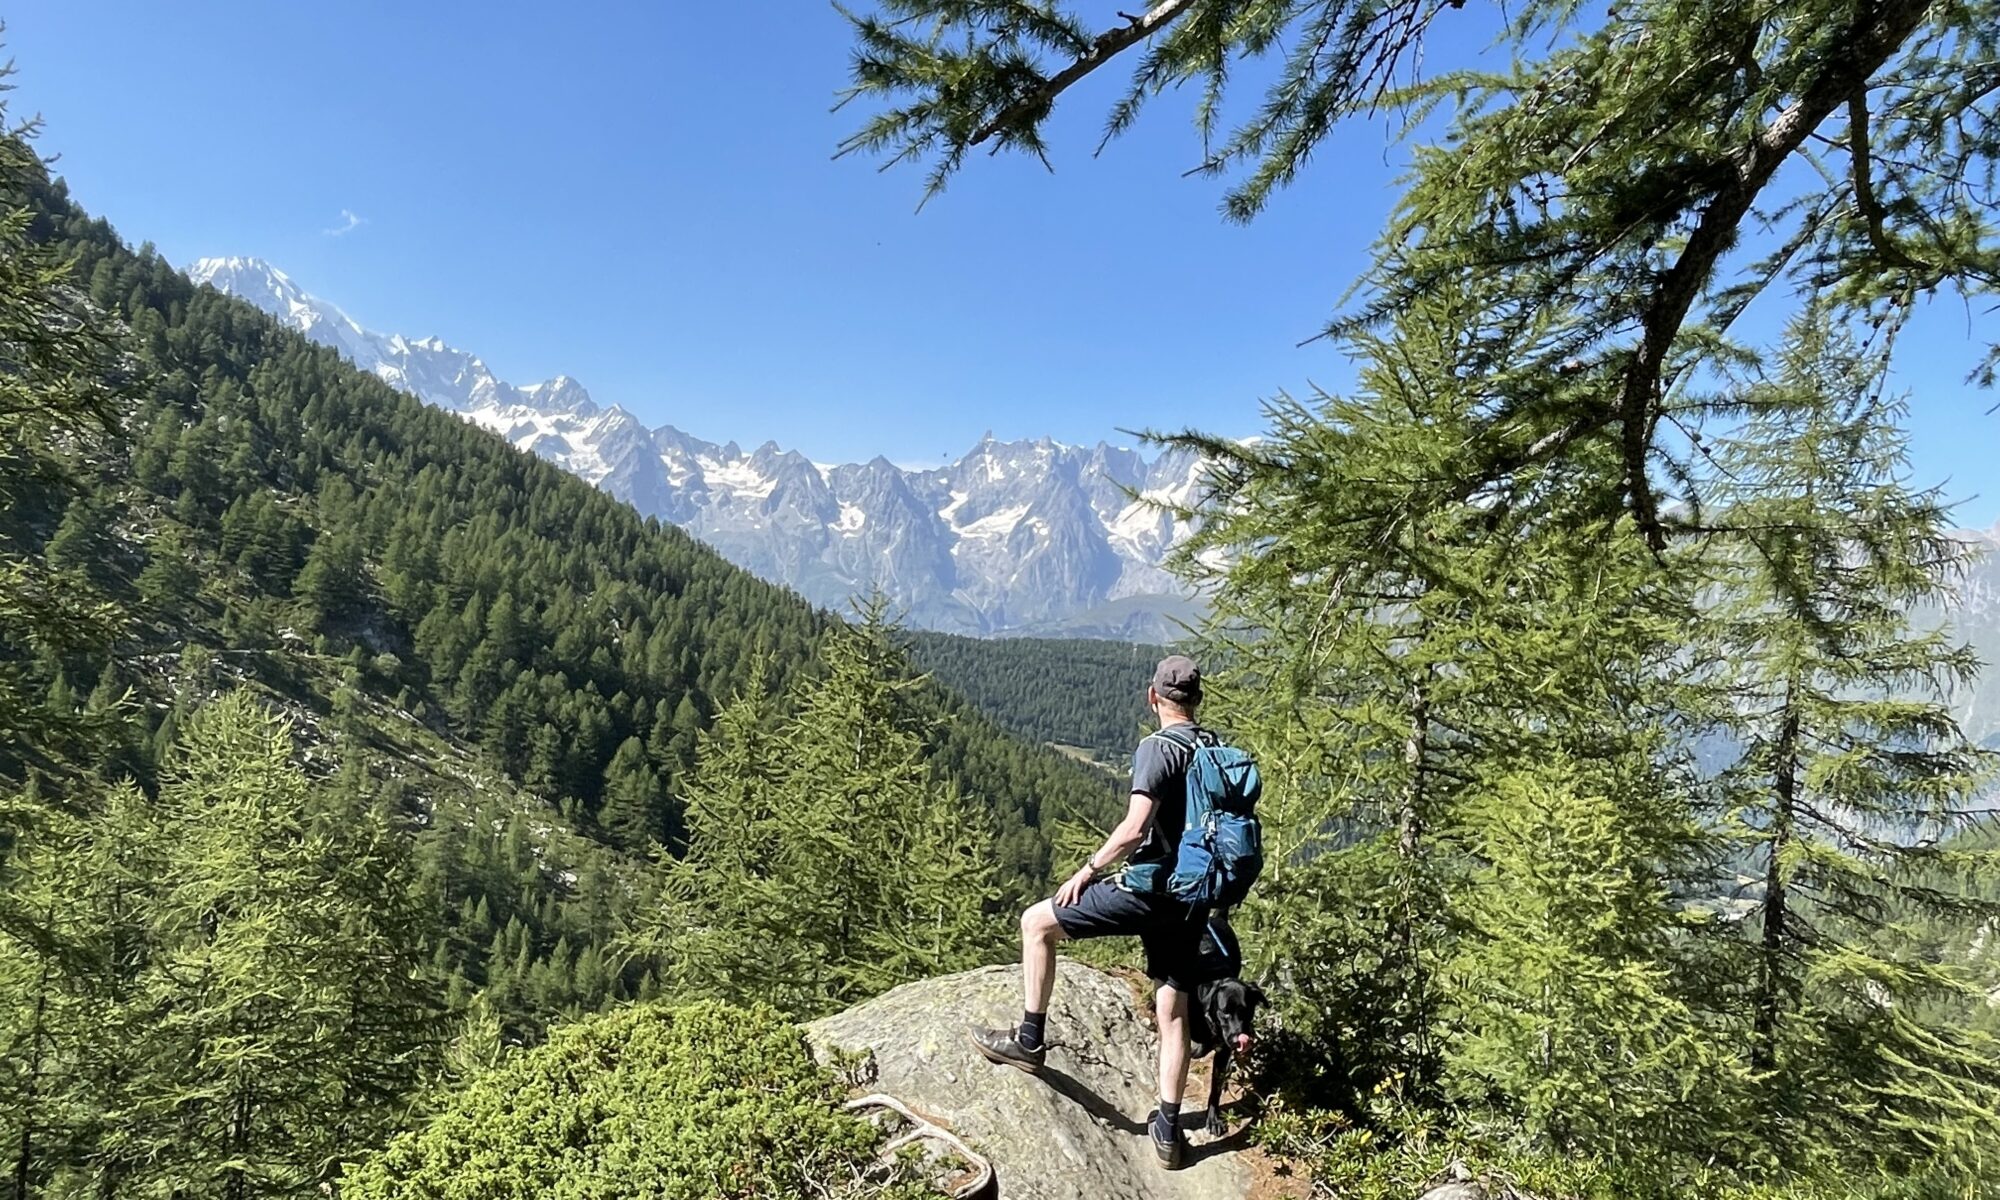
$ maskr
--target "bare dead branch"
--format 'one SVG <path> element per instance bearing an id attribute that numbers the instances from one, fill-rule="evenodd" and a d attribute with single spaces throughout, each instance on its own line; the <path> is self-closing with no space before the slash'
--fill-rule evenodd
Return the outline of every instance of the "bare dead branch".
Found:
<path id="1" fill-rule="evenodd" d="M 921 1116 L 897 1098 L 883 1093 L 872 1093 L 847 1101 L 842 1107 L 849 1112 L 873 1108 L 886 1108 L 896 1113 L 909 1123 L 910 1129 L 892 1139 L 884 1149 L 889 1154 L 914 1140 L 928 1140 L 942 1143 L 962 1157 L 972 1170 L 973 1176 L 952 1189 L 953 1200 L 974 1200 L 993 1195 L 994 1171 L 989 1160 L 973 1150 L 952 1132 Z"/>

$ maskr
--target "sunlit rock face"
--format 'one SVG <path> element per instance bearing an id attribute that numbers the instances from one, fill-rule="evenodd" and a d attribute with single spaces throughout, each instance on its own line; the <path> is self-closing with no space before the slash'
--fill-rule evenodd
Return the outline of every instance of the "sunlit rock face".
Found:
<path id="1" fill-rule="evenodd" d="M 1011 1200 L 1229 1200 L 1300 1193 L 1256 1184 L 1271 1179 L 1225 1095 L 1225 1133 L 1206 1132 L 1204 1067 L 1198 1065 L 1181 1118 L 1191 1144 L 1185 1170 L 1162 1170 L 1144 1128 L 1155 1101 L 1157 1037 L 1148 1014 L 1149 988 L 1132 979 L 1064 959 L 1059 964 L 1049 1017 L 1050 1048 L 1045 1068 L 1035 1076 L 981 1059 L 968 1037 L 973 1025 L 1003 1026 L 1020 1015 L 1020 967 L 1011 964 L 914 982 L 805 1027 L 809 1041 L 829 1063 L 846 1063 L 862 1087 L 897 1098 L 949 1128 L 992 1162 L 999 1196 Z"/>

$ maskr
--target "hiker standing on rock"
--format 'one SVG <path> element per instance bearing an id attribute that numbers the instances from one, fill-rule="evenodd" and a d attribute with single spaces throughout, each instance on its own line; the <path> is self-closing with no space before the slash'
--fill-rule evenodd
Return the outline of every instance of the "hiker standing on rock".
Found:
<path id="1" fill-rule="evenodd" d="M 1055 976 L 1056 944 L 1066 939 L 1137 935 L 1142 940 L 1147 975 L 1160 985 L 1156 1000 L 1160 1045 L 1158 1107 L 1148 1127 L 1160 1161 L 1172 1170 L 1181 1164 L 1186 1145 L 1177 1126 L 1189 1061 L 1190 1003 L 1200 981 L 1199 947 L 1208 910 L 1171 895 L 1166 885 L 1187 818 L 1189 766 L 1207 735 L 1195 724 L 1202 693 L 1201 673 L 1192 659 L 1175 654 L 1158 663 L 1146 698 L 1161 727 L 1141 741 L 1134 755 L 1128 814 L 1090 858 L 1052 897 L 1028 908 L 1021 917 L 1025 1003 L 1021 1024 L 1011 1029 L 975 1029 L 972 1036 L 980 1052 L 991 1061 L 1038 1072 L 1046 1059 L 1045 1020 Z M 1106 877 L 1111 866 L 1130 853 L 1130 865 L 1114 877 Z"/>

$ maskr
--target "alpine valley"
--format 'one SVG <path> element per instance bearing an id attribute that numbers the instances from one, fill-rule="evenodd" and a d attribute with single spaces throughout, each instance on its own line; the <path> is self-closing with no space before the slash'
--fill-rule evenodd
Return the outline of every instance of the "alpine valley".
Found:
<path id="1" fill-rule="evenodd" d="M 1172 451 L 1152 459 L 1132 449 L 986 438 L 953 465 L 925 470 L 901 468 L 880 457 L 864 464 L 824 465 L 771 443 L 746 452 L 733 442 L 715 445 L 668 425 L 649 430 L 629 410 L 595 405 L 582 385 L 565 375 L 522 388 L 498 379 L 478 357 L 440 341 L 373 333 L 260 259 L 236 257 L 200 259 L 189 271 L 194 280 L 248 300 L 395 386 L 483 427 L 702 539 L 736 564 L 839 612 L 856 597 L 879 586 L 903 620 L 915 627 L 959 634 L 1077 636 L 1148 642 L 1174 641 L 1200 605 L 1162 564 L 1188 528 L 1165 507 L 1199 500 L 1200 462 Z M 1989 665 L 2000 661 L 2000 529 L 1960 532 L 1981 554 L 1959 585 L 1954 611 L 1927 615 L 1925 624 L 1948 618 Z M 1988 668 L 1954 705 L 1966 730 L 1990 745 L 2000 744 L 2000 672 Z"/>
<path id="2" fill-rule="evenodd" d="M 738 565 L 842 612 L 856 596 L 879 587 L 903 620 L 916 627 L 968 634 L 1058 634 L 1152 641 L 1173 639 L 1198 606 L 1162 563 L 1188 527 L 1167 508 L 1196 500 L 1201 465 L 1192 455 L 1170 452 L 1154 457 L 1112 445 L 1070 446 L 1048 440 L 1002 442 L 988 436 L 955 463 L 935 469 L 908 469 L 878 457 L 866 463 L 826 465 L 769 442 L 753 450 L 702 440 L 668 424 L 650 429 L 624 407 L 601 407 L 568 375 L 520 388 L 496 377 L 479 358 L 433 337 L 418 339 L 372 332 L 260 259 L 204 258 L 189 268 L 193 279 L 249 301 L 395 386 L 491 430 L 652 515 L 685 528 Z"/>

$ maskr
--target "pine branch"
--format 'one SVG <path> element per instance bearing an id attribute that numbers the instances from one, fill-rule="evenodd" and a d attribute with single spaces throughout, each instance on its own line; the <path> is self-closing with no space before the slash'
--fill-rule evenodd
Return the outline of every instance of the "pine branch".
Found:
<path id="1" fill-rule="evenodd" d="M 1856 208 L 1863 219 L 1870 244 L 1884 259 L 1901 268 L 1914 272 L 1926 272 L 1930 269 L 1911 256 L 1889 236 L 1885 228 L 1886 211 L 1873 187 L 1866 87 L 1855 88 L 1848 102 L 1850 173 Z"/>
<path id="2" fill-rule="evenodd" d="M 1867 11 L 1815 81 L 1748 144 L 1725 160 L 1729 176 L 1704 210 L 1679 257 L 1663 275 L 1641 313 L 1642 339 L 1625 371 L 1614 415 L 1622 425 L 1620 447 L 1625 469 L 1624 492 L 1639 528 L 1656 553 L 1665 552 L 1666 538 L 1657 500 L 1646 474 L 1653 413 L 1660 395 L 1667 354 L 1722 256 L 1735 242 L 1752 204 L 1779 168 L 1820 124 L 1859 89 L 1919 27 L 1931 8 L 1929 0 L 1891 0 Z"/>
<path id="3" fill-rule="evenodd" d="M 1009 128 L 1037 122 L 1063 92 L 1119 55 L 1179 18 L 1195 5 L 1196 0 L 1161 0 L 1142 14 L 1120 14 L 1127 23 L 1098 35 L 1084 53 L 1039 86 L 999 111 L 970 137 L 966 146 L 979 146 Z"/>

